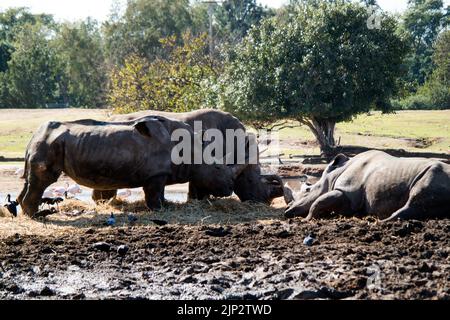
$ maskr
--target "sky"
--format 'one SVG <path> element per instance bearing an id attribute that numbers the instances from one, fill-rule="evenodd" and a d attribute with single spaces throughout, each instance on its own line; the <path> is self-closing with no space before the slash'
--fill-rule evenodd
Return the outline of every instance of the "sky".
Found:
<path id="1" fill-rule="evenodd" d="M 29 7 L 33 13 L 48 13 L 53 14 L 58 21 L 68 20 L 71 21 L 83 19 L 89 16 L 101 21 L 106 20 L 109 14 L 113 1 L 114 0 L 0 0 L 0 10 L 3 10 L 9 7 L 20 7 L 22 6 Z M 401 12 L 406 8 L 407 0 L 377 0 L 382 9 L 393 13 L 397 12 Z M 279 7 L 289 1 L 287 0 L 257 0 L 263 4 L 272 7 Z M 446 0 L 446 4 L 450 4 L 450 0 Z"/>

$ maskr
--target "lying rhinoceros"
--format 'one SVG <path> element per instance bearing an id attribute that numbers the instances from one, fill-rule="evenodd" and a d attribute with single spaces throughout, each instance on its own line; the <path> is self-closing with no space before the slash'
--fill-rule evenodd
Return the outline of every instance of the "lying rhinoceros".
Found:
<path id="1" fill-rule="evenodd" d="M 93 120 L 81 120 L 70 122 L 49 122 L 42 126 L 33 136 L 27 148 L 25 163 L 25 186 L 18 199 L 25 214 L 32 215 L 36 213 L 44 190 L 51 184 L 55 182 L 63 171 L 79 184 L 99 190 L 143 187 L 147 206 L 152 209 L 159 209 L 165 186 L 174 171 L 171 156 L 172 150 L 176 143 L 171 141 L 171 135 L 174 130 L 181 129 L 187 130 L 193 138 L 194 134 L 190 126 L 180 121 L 154 116 L 150 116 L 127 122 L 101 122 Z M 230 196 L 233 191 L 233 179 L 242 171 L 243 167 L 220 165 L 199 165 L 184 166 L 185 174 L 198 184 L 209 189 L 219 196 Z"/>
<path id="2" fill-rule="evenodd" d="M 286 217 L 302 216 L 308 219 L 325 217 L 333 213 L 345 215 L 353 214 L 374 215 L 386 220 L 450 216 L 450 165 L 434 160 L 419 158 L 397 158 L 380 151 L 374 150 L 362 153 L 350 159 L 344 155 L 340 154 L 328 165 L 319 181 L 299 194 L 296 199 L 288 208 L 285 213 Z"/>
<path id="3" fill-rule="evenodd" d="M 118 115 L 111 117 L 110 121 L 130 121 L 145 116 L 161 116 L 179 120 L 188 124 L 194 129 L 194 121 L 201 121 L 202 125 L 202 130 L 217 129 L 226 137 L 226 130 L 229 129 L 246 131 L 244 125 L 235 117 L 228 113 L 219 110 L 207 109 L 202 109 L 194 111 L 182 113 L 176 113 L 156 111 L 144 111 L 122 115 Z M 236 179 L 234 183 L 234 191 L 241 201 L 252 201 L 265 203 L 269 203 L 275 198 L 283 196 L 283 186 L 281 178 L 276 175 L 262 175 L 259 163 L 255 164 L 250 164 L 245 167 Z M 191 180 L 189 184 L 189 198 L 194 199 L 202 199 L 210 195 L 214 195 L 209 189 Z M 93 197 L 94 201 L 112 198 L 116 195 L 116 190 L 106 191 L 102 191 L 94 190 Z M 187 182 L 185 177 L 182 175 L 178 177 L 175 172 L 172 176 L 173 183 L 182 183 Z"/>

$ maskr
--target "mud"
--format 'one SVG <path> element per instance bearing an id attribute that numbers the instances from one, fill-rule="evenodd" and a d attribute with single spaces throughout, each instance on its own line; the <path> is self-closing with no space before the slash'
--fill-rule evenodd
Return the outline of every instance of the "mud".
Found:
<path id="1" fill-rule="evenodd" d="M 221 226 L 215 225 L 192 226 L 186 225 L 115 227 L 82 229 L 55 236 L 19 235 L 0 237 L 0 299 L 90 299 L 97 298 L 134 299 L 389 299 L 450 299 L 450 220 L 411 221 L 380 224 L 374 220 L 340 219 L 305 223 L 300 220 L 272 220 Z M 303 243 L 308 234 L 315 239 L 310 246 Z"/>

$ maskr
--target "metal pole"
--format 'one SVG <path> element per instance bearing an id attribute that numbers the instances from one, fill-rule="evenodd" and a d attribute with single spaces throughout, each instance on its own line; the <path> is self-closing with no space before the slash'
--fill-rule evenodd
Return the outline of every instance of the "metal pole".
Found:
<path id="1" fill-rule="evenodd" d="M 216 0 L 217 1 L 211 0 L 207 0 L 209 1 L 202 1 L 202 3 L 208 4 L 209 25 L 209 53 L 211 58 L 212 58 L 214 46 L 213 31 L 213 20 L 212 22 L 213 16 L 213 11 L 214 7 L 213 6 L 218 4 L 222 1 Z"/>

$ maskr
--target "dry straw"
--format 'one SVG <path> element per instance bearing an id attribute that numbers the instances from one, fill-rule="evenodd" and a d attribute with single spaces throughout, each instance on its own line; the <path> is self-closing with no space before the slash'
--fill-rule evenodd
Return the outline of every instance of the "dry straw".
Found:
<path id="1" fill-rule="evenodd" d="M 143 201 L 131 202 L 116 200 L 96 205 L 86 203 L 76 200 L 67 200 L 59 206 L 60 212 L 48 217 L 46 221 L 36 221 L 22 215 L 14 220 L 2 207 L 0 222 L 0 236 L 10 236 L 16 233 L 38 235 L 55 235 L 60 233 L 75 232 L 81 228 L 107 228 L 106 221 L 112 212 L 116 217 L 116 227 L 155 225 L 151 220 L 156 219 L 166 221 L 170 224 L 193 225 L 204 225 L 249 223 L 264 220 L 279 219 L 282 215 L 283 210 L 263 204 L 251 203 L 243 203 L 234 198 L 226 198 L 224 199 L 211 199 L 200 201 L 191 201 L 182 204 L 169 202 L 161 211 L 153 212 L 147 209 Z M 129 213 L 139 218 L 136 222 L 130 222 L 128 218 Z"/>

